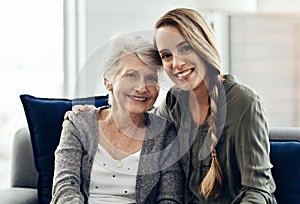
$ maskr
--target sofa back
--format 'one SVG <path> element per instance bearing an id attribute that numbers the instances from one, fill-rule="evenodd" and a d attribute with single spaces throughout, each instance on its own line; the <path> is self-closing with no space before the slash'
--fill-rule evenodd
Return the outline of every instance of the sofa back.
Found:
<path id="1" fill-rule="evenodd" d="M 273 165 L 272 171 L 276 186 L 275 196 L 279 204 L 300 204 L 300 147 L 300 128 L 270 128 L 270 158 Z"/>

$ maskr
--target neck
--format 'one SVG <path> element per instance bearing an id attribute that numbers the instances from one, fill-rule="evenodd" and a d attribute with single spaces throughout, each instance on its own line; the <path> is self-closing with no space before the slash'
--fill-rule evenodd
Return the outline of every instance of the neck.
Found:
<path id="1" fill-rule="evenodd" d="M 114 159 L 119 160 L 124 158 L 129 155 L 141 150 L 145 138 L 146 132 L 146 128 L 143 127 L 146 125 L 141 125 L 144 120 L 140 120 L 140 122 L 134 122 L 138 118 L 131 119 L 131 117 L 125 117 L 112 111 L 112 109 L 104 109 L 99 112 L 100 115 L 98 120 L 99 136 L 98 142 L 105 148 Z"/>
<path id="2" fill-rule="evenodd" d="M 209 100 L 209 93 L 207 83 L 208 85 L 208 80 L 204 81 L 204 79 L 199 86 L 189 92 L 189 99 L 190 101 L 194 101 L 194 104 L 197 104 L 201 106 L 206 105 L 210 104 L 209 103 L 208 98 Z"/>
<path id="3" fill-rule="evenodd" d="M 203 80 L 200 85 L 196 88 L 190 91 L 189 94 L 189 102 L 188 100 L 189 105 L 189 109 L 192 117 L 195 124 L 200 125 L 204 122 L 207 116 L 209 108 L 209 92 L 206 85 L 207 83 L 206 84 Z"/>
<path id="4" fill-rule="evenodd" d="M 144 131 L 144 130 L 146 126 L 146 117 L 144 113 L 138 114 L 131 114 L 122 112 L 118 110 L 115 110 L 112 108 L 105 119 L 112 128 L 113 129 L 118 133 L 122 133 L 126 135 L 129 135 L 139 137 L 139 132 Z"/>

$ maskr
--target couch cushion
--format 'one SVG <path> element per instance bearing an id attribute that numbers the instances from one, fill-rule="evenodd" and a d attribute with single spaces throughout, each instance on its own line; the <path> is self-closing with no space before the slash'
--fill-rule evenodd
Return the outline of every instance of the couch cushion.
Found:
<path id="1" fill-rule="evenodd" d="M 300 180 L 300 141 L 289 141 L 286 136 L 286 140 L 282 141 L 271 140 L 270 145 L 270 158 L 273 165 L 272 173 L 276 184 L 276 190 L 274 194 L 276 198 L 278 203 L 300 203 L 300 186 L 299 188 Z"/>
<path id="2" fill-rule="evenodd" d="M 23 105 L 31 137 L 35 166 L 39 174 L 38 179 L 38 196 L 40 203 L 49 203 L 51 199 L 52 183 L 54 168 L 54 152 L 59 142 L 62 126 L 63 118 L 66 111 L 71 110 L 72 105 L 83 104 L 92 104 L 97 107 L 109 104 L 108 103 L 108 96 L 102 96 L 83 98 L 75 99 L 73 100 L 61 98 L 39 98 L 29 95 L 21 95 L 20 98 Z"/>

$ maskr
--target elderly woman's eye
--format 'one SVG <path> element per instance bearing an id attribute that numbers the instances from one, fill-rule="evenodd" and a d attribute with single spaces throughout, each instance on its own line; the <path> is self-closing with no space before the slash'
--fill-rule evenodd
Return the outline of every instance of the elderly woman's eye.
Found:
<path id="1" fill-rule="evenodd" d="M 148 81 L 152 83 L 158 83 L 158 78 L 155 76 L 148 76 L 147 78 L 147 82 Z"/>
<path id="2" fill-rule="evenodd" d="M 136 78 L 137 76 L 137 74 L 135 73 L 127 73 L 126 76 L 128 78 Z"/>

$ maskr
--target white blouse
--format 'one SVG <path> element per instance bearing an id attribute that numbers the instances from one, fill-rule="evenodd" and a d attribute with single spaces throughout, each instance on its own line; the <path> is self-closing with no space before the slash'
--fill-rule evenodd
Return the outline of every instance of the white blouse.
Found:
<path id="1" fill-rule="evenodd" d="M 91 175 L 91 179 L 89 193 L 89 204 L 109 204 L 113 203 L 128 204 L 136 203 L 135 198 L 136 177 L 137 173 L 140 156 L 141 151 L 132 154 L 121 160 L 116 160 L 110 156 L 110 155 L 99 143 L 92 168 Z"/>

